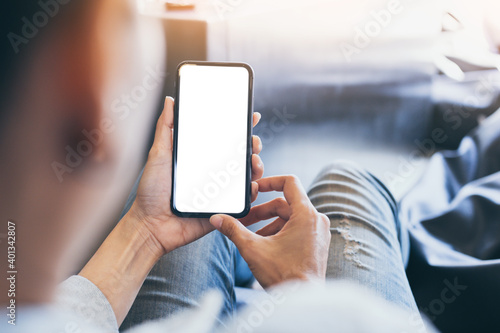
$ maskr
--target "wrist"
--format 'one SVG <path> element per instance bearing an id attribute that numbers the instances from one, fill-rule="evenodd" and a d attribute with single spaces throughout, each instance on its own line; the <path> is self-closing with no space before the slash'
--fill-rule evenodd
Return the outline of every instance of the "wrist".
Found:
<path id="1" fill-rule="evenodd" d="M 126 228 L 130 234 L 130 240 L 138 246 L 142 251 L 148 250 L 151 256 L 157 260 L 166 253 L 165 249 L 162 245 L 157 239 L 154 234 L 149 227 L 144 216 L 137 211 L 135 203 L 120 222 L 126 225 Z"/>
<path id="2" fill-rule="evenodd" d="M 116 226 L 95 254 L 79 274 L 94 283 L 106 297 L 114 310 L 118 323 L 122 322 L 130 308 L 145 278 L 154 265 L 163 254 L 162 248 L 156 244 L 156 240 L 145 226 L 132 214 L 127 213 Z"/>

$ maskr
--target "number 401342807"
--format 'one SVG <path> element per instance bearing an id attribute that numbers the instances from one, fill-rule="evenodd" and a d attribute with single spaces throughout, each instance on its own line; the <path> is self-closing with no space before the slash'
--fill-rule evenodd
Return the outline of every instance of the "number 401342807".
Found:
<path id="1" fill-rule="evenodd" d="M 15 270 L 16 254 L 16 226 L 14 222 L 8 221 L 7 243 L 8 245 L 7 252 L 8 258 L 9 270 Z"/>

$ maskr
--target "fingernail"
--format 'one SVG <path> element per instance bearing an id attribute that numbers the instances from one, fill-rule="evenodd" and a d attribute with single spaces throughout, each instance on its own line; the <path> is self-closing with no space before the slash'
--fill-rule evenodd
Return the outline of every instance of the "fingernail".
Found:
<path id="1" fill-rule="evenodd" d="M 219 229 L 221 226 L 223 221 L 222 217 L 218 215 L 215 215 L 210 218 L 210 223 L 217 229 Z"/>

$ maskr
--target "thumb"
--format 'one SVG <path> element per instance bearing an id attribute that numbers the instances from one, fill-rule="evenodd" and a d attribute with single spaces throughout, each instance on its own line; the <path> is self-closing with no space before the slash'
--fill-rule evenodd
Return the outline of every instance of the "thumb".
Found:
<path id="1" fill-rule="evenodd" d="M 171 157 L 172 145 L 173 112 L 174 104 L 174 100 L 170 97 L 166 97 L 163 111 L 159 118 L 157 122 L 154 141 L 151 149 L 150 153 L 156 157 Z"/>
<path id="2" fill-rule="evenodd" d="M 251 239 L 257 236 L 250 231 L 240 222 L 236 219 L 230 216 L 222 214 L 213 215 L 210 219 L 210 223 L 218 230 L 227 237 L 241 250 L 250 239 Z"/>

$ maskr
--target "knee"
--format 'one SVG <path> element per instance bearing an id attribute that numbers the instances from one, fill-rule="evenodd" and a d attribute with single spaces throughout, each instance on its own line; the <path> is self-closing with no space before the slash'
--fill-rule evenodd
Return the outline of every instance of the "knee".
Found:
<path id="1" fill-rule="evenodd" d="M 311 191 L 315 189 L 317 190 L 326 189 L 330 190 L 360 193 L 373 195 L 384 194 L 382 195 L 392 202 L 390 203 L 395 205 L 395 201 L 387 188 L 380 180 L 365 169 L 353 162 L 344 160 L 338 160 L 323 168 L 316 178 L 311 187 Z"/>
<path id="2" fill-rule="evenodd" d="M 322 169 L 318 175 L 315 182 L 323 180 L 343 178 L 347 180 L 354 181 L 358 181 L 362 179 L 371 179 L 373 176 L 363 168 L 354 162 L 346 160 L 336 160 Z"/>
<path id="3" fill-rule="evenodd" d="M 389 190 L 380 180 L 365 169 L 353 162 L 343 160 L 339 160 L 330 164 L 323 169 L 316 178 L 309 190 L 310 197 L 318 196 L 324 196 L 326 193 L 331 195 L 331 200 L 345 200 L 345 194 L 349 194 L 352 197 L 356 197 L 359 202 L 368 205 L 379 203 L 383 201 L 388 203 L 392 210 L 396 211 L 397 203 Z"/>

